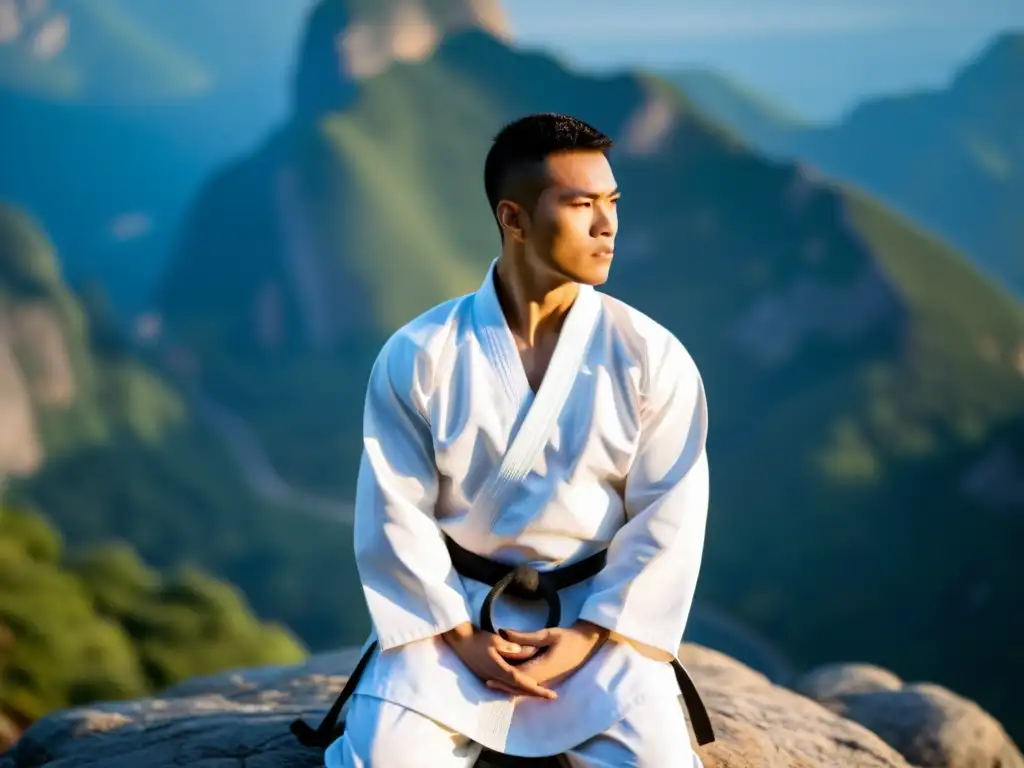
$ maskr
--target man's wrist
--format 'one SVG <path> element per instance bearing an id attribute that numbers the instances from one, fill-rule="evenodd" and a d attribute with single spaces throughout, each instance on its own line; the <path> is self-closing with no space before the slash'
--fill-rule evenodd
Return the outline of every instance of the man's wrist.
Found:
<path id="1" fill-rule="evenodd" d="M 587 637 L 596 643 L 605 641 L 610 634 L 610 630 L 588 620 L 582 619 L 578 619 L 573 625 L 574 630 Z"/>
<path id="2" fill-rule="evenodd" d="M 441 637 L 450 645 L 473 635 L 475 630 L 471 622 L 464 622 L 442 633 Z"/>

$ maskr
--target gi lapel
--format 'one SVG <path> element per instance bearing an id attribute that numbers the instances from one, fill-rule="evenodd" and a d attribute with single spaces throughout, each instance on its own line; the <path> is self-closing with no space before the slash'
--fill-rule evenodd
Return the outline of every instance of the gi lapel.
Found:
<path id="1" fill-rule="evenodd" d="M 580 285 L 578 295 L 564 321 L 557 344 L 542 382 L 519 428 L 513 436 L 506 452 L 491 471 L 474 500 L 474 508 L 479 512 L 488 515 L 492 526 L 500 514 L 505 495 L 528 474 L 547 442 L 572 389 L 601 311 L 602 301 L 592 286 Z M 474 306 L 482 336 L 489 347 L 488 352 L 497 365 L 503 382 L 518 403 L 525 396 L 523 385 L 514 374 L 508 342 L 512 338 L 499 304 L 493 282 L 496 261 L 491 264 L 485 283 L 474 298 Z M 500 338 L 502 333 L 507 334 L 508 340 Z"/>

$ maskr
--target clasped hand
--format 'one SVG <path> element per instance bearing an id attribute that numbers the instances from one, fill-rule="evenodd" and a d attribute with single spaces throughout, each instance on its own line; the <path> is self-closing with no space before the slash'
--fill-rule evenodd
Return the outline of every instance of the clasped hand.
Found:
<path id="1" fill-rule="evenodd" d="M 589 622 L 579 621 L 571 627 L 555 627 L 532 632 L 521 632 L 513 630 L 500 630 L 501 635 L 465 627 L 455 628 L 445 638 L 464 662 L 489 688 L 515 695 L 528 695 L 551 699 L 557 698 L 554 687 L 577 671 L 605 641 L 609 631 Z"/>

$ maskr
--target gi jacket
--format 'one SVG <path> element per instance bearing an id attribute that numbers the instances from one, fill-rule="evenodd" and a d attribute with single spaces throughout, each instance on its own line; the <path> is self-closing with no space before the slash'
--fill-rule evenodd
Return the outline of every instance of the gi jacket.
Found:
<path id="1" fill-rule="evenodd" d="M 354 538 L 357 564 L 379 649 L 355 691 L 409 707 L 496 751 L 521 756 L 557 755 L 602 732 L 641 702 L 653 698 L 677 706 L 679 691 L 670 662 L 677 654 L 691 606 L 702 555 L 708 501 L 707 408 L 700 373 L 682 344 L 664 327 L 624 303 L 583 285 L 567 316 L 542 385 L 533 393 L 494 289 L 495 261 L 477 292 L 439 305 L 402 327 L 385 344 L 372 370 L 366 397 L 363 453 L 357 485 Z M 513 696 L 489 689 L 467 669 L 439 634 L 467 620 L 479 626 L 480 609 L 489 586 L 460 577 L 454 570 L 442 534 L 473 552 L 510 564 L 527 563 L 544 571 L 608 548 L 607 566 L 597 575 L 561 592 L 563 627 L 582 618 L 612 630 L 610 638 L 579 671 L 558 686 L 558 700 Z M 547 605 L 503 597 L 494 607 L 495 625 L 528 631 L 544 626 Z"/>

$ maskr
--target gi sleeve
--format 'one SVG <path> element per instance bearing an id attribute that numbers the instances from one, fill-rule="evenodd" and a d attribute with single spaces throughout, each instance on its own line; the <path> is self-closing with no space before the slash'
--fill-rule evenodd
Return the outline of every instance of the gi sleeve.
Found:
<path id="1" fill-rule="evenodd" d="M 363 446 L 355 499 L 354 544 L 357 569 L 381 651 L 434 636 L 470 620 L 468 603 L 460 578 L 453 567 L 434 513 L 439 484 L 431 432 L 425 417 L 426 389 L 418 372 L 421 351 L 394 338 L 384 348 L 371 370 L 364 409 Z"/>
<path id="2" fill-rule="evenodd" d="M 679 341 L 672 337 L 664 350 L 657 350 L 640 414 L 641 431 L 637 453 L 626 480 L 624 495 L 627 521 L 610 542 L 606 567 L 595 577 L 579 617 L 610 630 L 614 638 L 628 640 L 644 654 L 667 662 L 677 655 L 694 596 L 703 550 L 709 495 L 709 471 L 705 447 L 707 431 L 707 408 L 703 383 L 694 363 Z"/>

